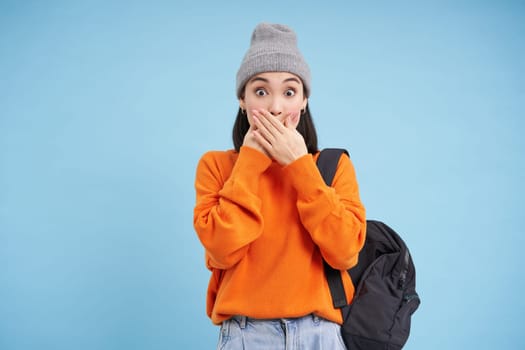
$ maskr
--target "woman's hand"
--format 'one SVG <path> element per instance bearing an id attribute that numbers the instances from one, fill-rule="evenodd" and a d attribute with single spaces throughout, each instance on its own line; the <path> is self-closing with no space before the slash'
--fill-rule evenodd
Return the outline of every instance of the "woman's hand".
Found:
<path id="1" fill-rule="evenodd" d="M 249 130 L 247 136 L 251 132 L 255 141 L 263 148 L 267 155 L 268 155 L 282 165 L 285 166 L 308 153 L 306 145 L 302 136 L 296 129 L 297 121 L 300 117 L 298 112 L 288 114 L 282 122 L 268 111 L 252 111 L 253 125 Z"/>
<path id="2" fill-rule="evenodd" d="M 252 125 L 251 125 L 249 129 L 245 135 L 243 142 L 243 146 L 247 146 L 257 150 L 264 154 L 268 157 L 271 158 L 271 157 L 266 151 L 260 144 L 257 140 L 255 133 L 256 126 Z"/>

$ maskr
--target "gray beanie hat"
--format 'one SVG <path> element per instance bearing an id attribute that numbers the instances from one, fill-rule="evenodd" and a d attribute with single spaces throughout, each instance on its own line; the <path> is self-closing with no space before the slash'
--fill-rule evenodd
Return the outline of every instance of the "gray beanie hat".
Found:
<path id="1" fill-rule="evenodd" d="M 261 23 L 256 26 L 251 38 L 251 45 L 244 57 L 236 76 L 236 89 L 237 97 L 240 98 L 242 94 L 244 86 L 251 77 L 259 73 L 268 72 L 288 72 L 296 75 L 301 78 L 305 88 L 307 98 L 310 94 L 310 86 L 311 80 L 310 71 L 308 66 L 297 46 L 297 40 L 295 32 L 286 25 L 265 23 Z"/>

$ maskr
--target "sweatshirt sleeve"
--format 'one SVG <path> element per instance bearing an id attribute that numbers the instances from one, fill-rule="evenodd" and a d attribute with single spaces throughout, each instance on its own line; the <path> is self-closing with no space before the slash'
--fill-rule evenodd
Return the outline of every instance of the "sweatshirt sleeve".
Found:
<path id="1" fill-rule="evenodd" d="M 317 244 L 325 260 L 335 269 L 344 270 L 351 268 L 357 263 L 358 254 L 364 244 L 366 232 L 366 226 L 365 209 L 360 200 L 355 171 L 349 157 L 345 154 L 340 159 L 334 179 L 331 187 L 326 185 L 311 155 L 305 155 L 287 166 L 286 169 L 298 194 L 297 205 L 302 223 L 311 236 L 313 241 Z"/>
<path id="2" fill-rule="evenodd" d="M 195 182 L 196 194 L 196 204 L 194 210 L 194 226 L 198 236 L 206 251 L 207 266 L 211 268 L 226 269 L 235 265 L 245 256 L 250 244 L 261 235 L 264 223 L 261 213 L 261 204 L 258 194 L 258 186 L 260 175 L 271 165 L 271 160 L 263 154 L 254 149 L 242 146 L 233 168 L 226 170 L 227 166 L 221 163 L 217 153 L 211 152 L 205 154 L 198 163 Z"/>

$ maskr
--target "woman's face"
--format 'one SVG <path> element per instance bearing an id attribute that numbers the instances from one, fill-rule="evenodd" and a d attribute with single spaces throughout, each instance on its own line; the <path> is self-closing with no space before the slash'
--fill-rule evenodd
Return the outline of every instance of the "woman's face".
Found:
<path id="1" fill-rule="evenodd" d="M 257 74 L 247 81 L 244 91 L 244 95 L 239 101 L 241 109 L 246 110 L 249 124 L 252 125 L 252 120 L 253 110 L 266 110 L 283 123 L 288 115 L 292 115 L 291 121 L 294 127 L 297 127 L 302 109 L 306 108 L 307 100 L 303 93 L 304 89 L 301 79 L 296 75 L 286 72 L 266 72 Z"/>

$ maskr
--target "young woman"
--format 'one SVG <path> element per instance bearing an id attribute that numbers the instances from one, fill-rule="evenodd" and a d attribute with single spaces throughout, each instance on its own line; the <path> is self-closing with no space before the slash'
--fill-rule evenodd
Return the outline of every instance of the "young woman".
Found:
<path id="1" fill-rule="evenodd" d="M 356 264 L 358 253 L 364 244 L 366 227 L 365 210 L 360 200 L 354 168 L 346 154 L 340 159 L 332 187 L 325 184 L 316 166 L 318 154 L 316 131 L 308 108 L 310 89 L 310 70 L 297 46 L 296 34 L 285 25 L 261 23 L 254 30 L 250 45 L 237 74 L 237 93 L 239 109 L 233 130 L 234 150 L 208 152 L 202 156 L 196 171 L 196 205 L 194 209 L 194 227 L 205 249 L 206 265 L 212 272 L 207 295 L 207 312 L 213 323 L 221 326 L 218 349 L 345 349 L 340 333 L 341 311 L 334 308 L 323 268 L 323 259 L 334 268 L 344 271 Z M 348 301 L 353 297 L 353 285 L 347 273 L 342 274 Z"/>

